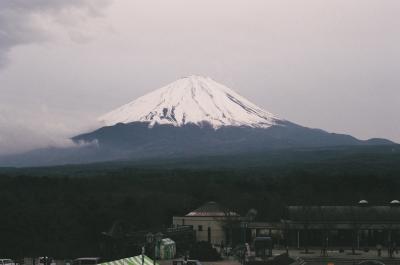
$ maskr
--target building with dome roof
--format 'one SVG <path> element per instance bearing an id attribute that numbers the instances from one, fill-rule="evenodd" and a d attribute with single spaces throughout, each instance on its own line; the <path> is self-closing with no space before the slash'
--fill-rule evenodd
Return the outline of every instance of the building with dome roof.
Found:
<path id="1" fill-rule="evenodd" d="M 214 245 L 226 244 L 233 241 L 233 230 L 235 230 L 239 227 L 241 219 L 242 219 L 239 214 L 222 206 L 216 202 L 210 201 L 183 216 L 173 216 L 173 227 L 186 226 L 192 226 L 195 232 L 197 241 L 206 241 Z"/>

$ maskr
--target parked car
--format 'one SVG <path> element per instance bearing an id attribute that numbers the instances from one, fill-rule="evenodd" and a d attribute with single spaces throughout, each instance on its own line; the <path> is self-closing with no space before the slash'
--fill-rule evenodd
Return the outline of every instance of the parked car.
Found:
<path id="1" fill-rule="evenodd" d="M 15 262 L 13 260 L 9 259 L 0 259 L 0 265 L 15 265 Z"/>
<path id="2" fill-rule="evenodd" d="M 185 260 L 174 260 L 173 263 L 173 265 L 202 265 L 202 263 L 200 261 L 196 260 L 187 260 L 185 264 Z"/>
<path id="3" fill-rule="evenodd" d="M 54 262 L 53 258 L 45 256 L 43 257 L 39 257 L 38 260 L 38 265 L 56 265 L 55 260 Z"/>
<path id="4" fill-rule="evenodd" d="M 73 265 L 96 265 L 101 263 L 101 259 L 98 257 L 85 257 L 76 259 L 73 261 Z"/>

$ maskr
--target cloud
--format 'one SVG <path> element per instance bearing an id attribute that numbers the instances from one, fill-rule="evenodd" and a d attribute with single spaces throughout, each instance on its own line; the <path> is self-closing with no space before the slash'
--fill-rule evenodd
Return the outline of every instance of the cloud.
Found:
<path id="1" fill-rule="evenodd" d="M 65 38 L 73 42 L 84 43 L 92 39 L 96 29 L 90 22 L 99 21 L 103 19 L 103 10 L 107 7 L 111 0 L 13 0 L 9 1 L 0 1 L 0 70 L 8 64 L 10 60 L 9 56 L 12 49 L 18 46 L 57 40 Z M 71 146 L 70 137 L 79 132 L 82 128 L 86 129 L 91 118 L 81 119 L 82 115 L 73 110 L 52 109 L 44 104 L 38 108 L 35 103 L 24 105 L 7 104 L 7 90 L 13 91 L 17 88 L 3 83 L 0 93 L 5 93 L 0 101 L 0 155 L 21 152 L 39 147 L 54 146 Z"/>
<path id="2" fill-rule="evenodd" d="M 234 89 L 260 106 L 289 120 L 306 126 L 351 134 L 360 138 L 387 137 L 399 142 L 400 82 L 400 51 L 399 16 L 400 0 L 375 1 L 371 0 L 333 0 L 329 1 L 311 0 L 295 1 L 285 0 L 257 1 L 207 0 L 170 0 L 114 1 L 109 5 L 107 0 L 0 0 L 0 63 L 6 65 L 9 58 L 13 63 L 0 70 L 0 118 L 8 119 L 0 124 L 0 135 L 3 139 L 0 149 L 6 146 L 11 153 L 14 145 L 19 148 L 47 145 L 57 139 L 88 131 L 84 127 L 98 116 L 187 74 L 208 75 Z M 39 108 L 43 103 L 52 113 L 46 113 Z M 9 106 L 8 114 L 1 111 L 4 104 Z"/>
<path id="3" fill-rule="evenodd" d="M 90 37 L 90 32 L 85 35 L 84 25 L 88 23 L 88 19 L 101 17 L 102 11 L 108 4 L 111 0 L 13 0 L 11 1 L 0 1 L 0 67 L 6 65 L 9 60 L 7 56 L 11 49 L 19 45 L 41 42 L 49 40 L 58 32 L 66 33 L 71 40 L 78 42 L 86 42 Z M 53 30 L 62 27 L 64 30 Z"/>
<path id="4" fill-rule="evenodd" d="M 93 122 L 93 117 L 83 115 L 77 111 L 72 110 L 62 111 L 57 109 L 53 109 L 45 105 L 42 105 L 36 108 L 29 107 L 25 108 L 16 108 L 12 106 L 1 105 L 0 108 L 0 155 L 18 153 L 37 148 L 50 147 L 66 147 L 74 145 L 70 139 L 73 136 L 77 135 L 79 132 L 92 130 L 99 125 Z"/>

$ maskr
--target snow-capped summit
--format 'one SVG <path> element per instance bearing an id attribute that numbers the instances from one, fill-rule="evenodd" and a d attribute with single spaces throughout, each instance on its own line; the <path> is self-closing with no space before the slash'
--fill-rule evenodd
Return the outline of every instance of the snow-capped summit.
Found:
<path id="1" fill-rule="evenodd" d="M 107 114 L 99 119 L 109 126 L 102 126 L 93 131 L 77 135 L 71 138 L 78 146 L 69 148 L 52 148 L 35 150 L 29 153 L 13 156 L 0 158 L 0 166 L 30 166 L 98 162 L 121 160 L 168 159 L 237 154 L 245 155 L 253 152 L 258 155 L 262 152 L 291 149 L 331 147 L 383 145 L 395 145 L 391 141 L 383 139 L 360 140 L 348 135 L 327 132 L 319 129 L 311 129 L 277 117 L 257 106 L 228 88 L 206 77 L 190 76 L 178 80 L 166 86 L 137 99 Z M 153 126 L 157 124 L 174 126 Z M 212 126 L 203 126 L 206 122 Z"/>
<path id="2" fill-rule="evenodd" d="M 148 122 L 150 127 L 156 124 L 168 124 L 176 126 L 182 126 L 186 124 L 194 124 L 201 125 L 207 123 L 214 128 L 219 128 L 223 126 L 246 126 L 258 128 L 267 128 L 276 124 L 278 117 L 252 103 L 229 88 L 216 82 L 209 77 L 205 77 L 192 75 L 178 80 L 166 86 L 149 93 L 99 118 L 99 120 L 109 126 L 119 123 L 144 122 Z"/>

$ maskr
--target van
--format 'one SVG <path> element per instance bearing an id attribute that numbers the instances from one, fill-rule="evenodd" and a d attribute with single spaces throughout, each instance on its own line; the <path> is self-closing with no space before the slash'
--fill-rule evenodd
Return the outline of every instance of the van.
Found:
<path id="1" fill-rule="evenodd" d="M 0 265 L 15 265 L 15 262 L 13 260 L 9 259 L 0 259 Z"/>

